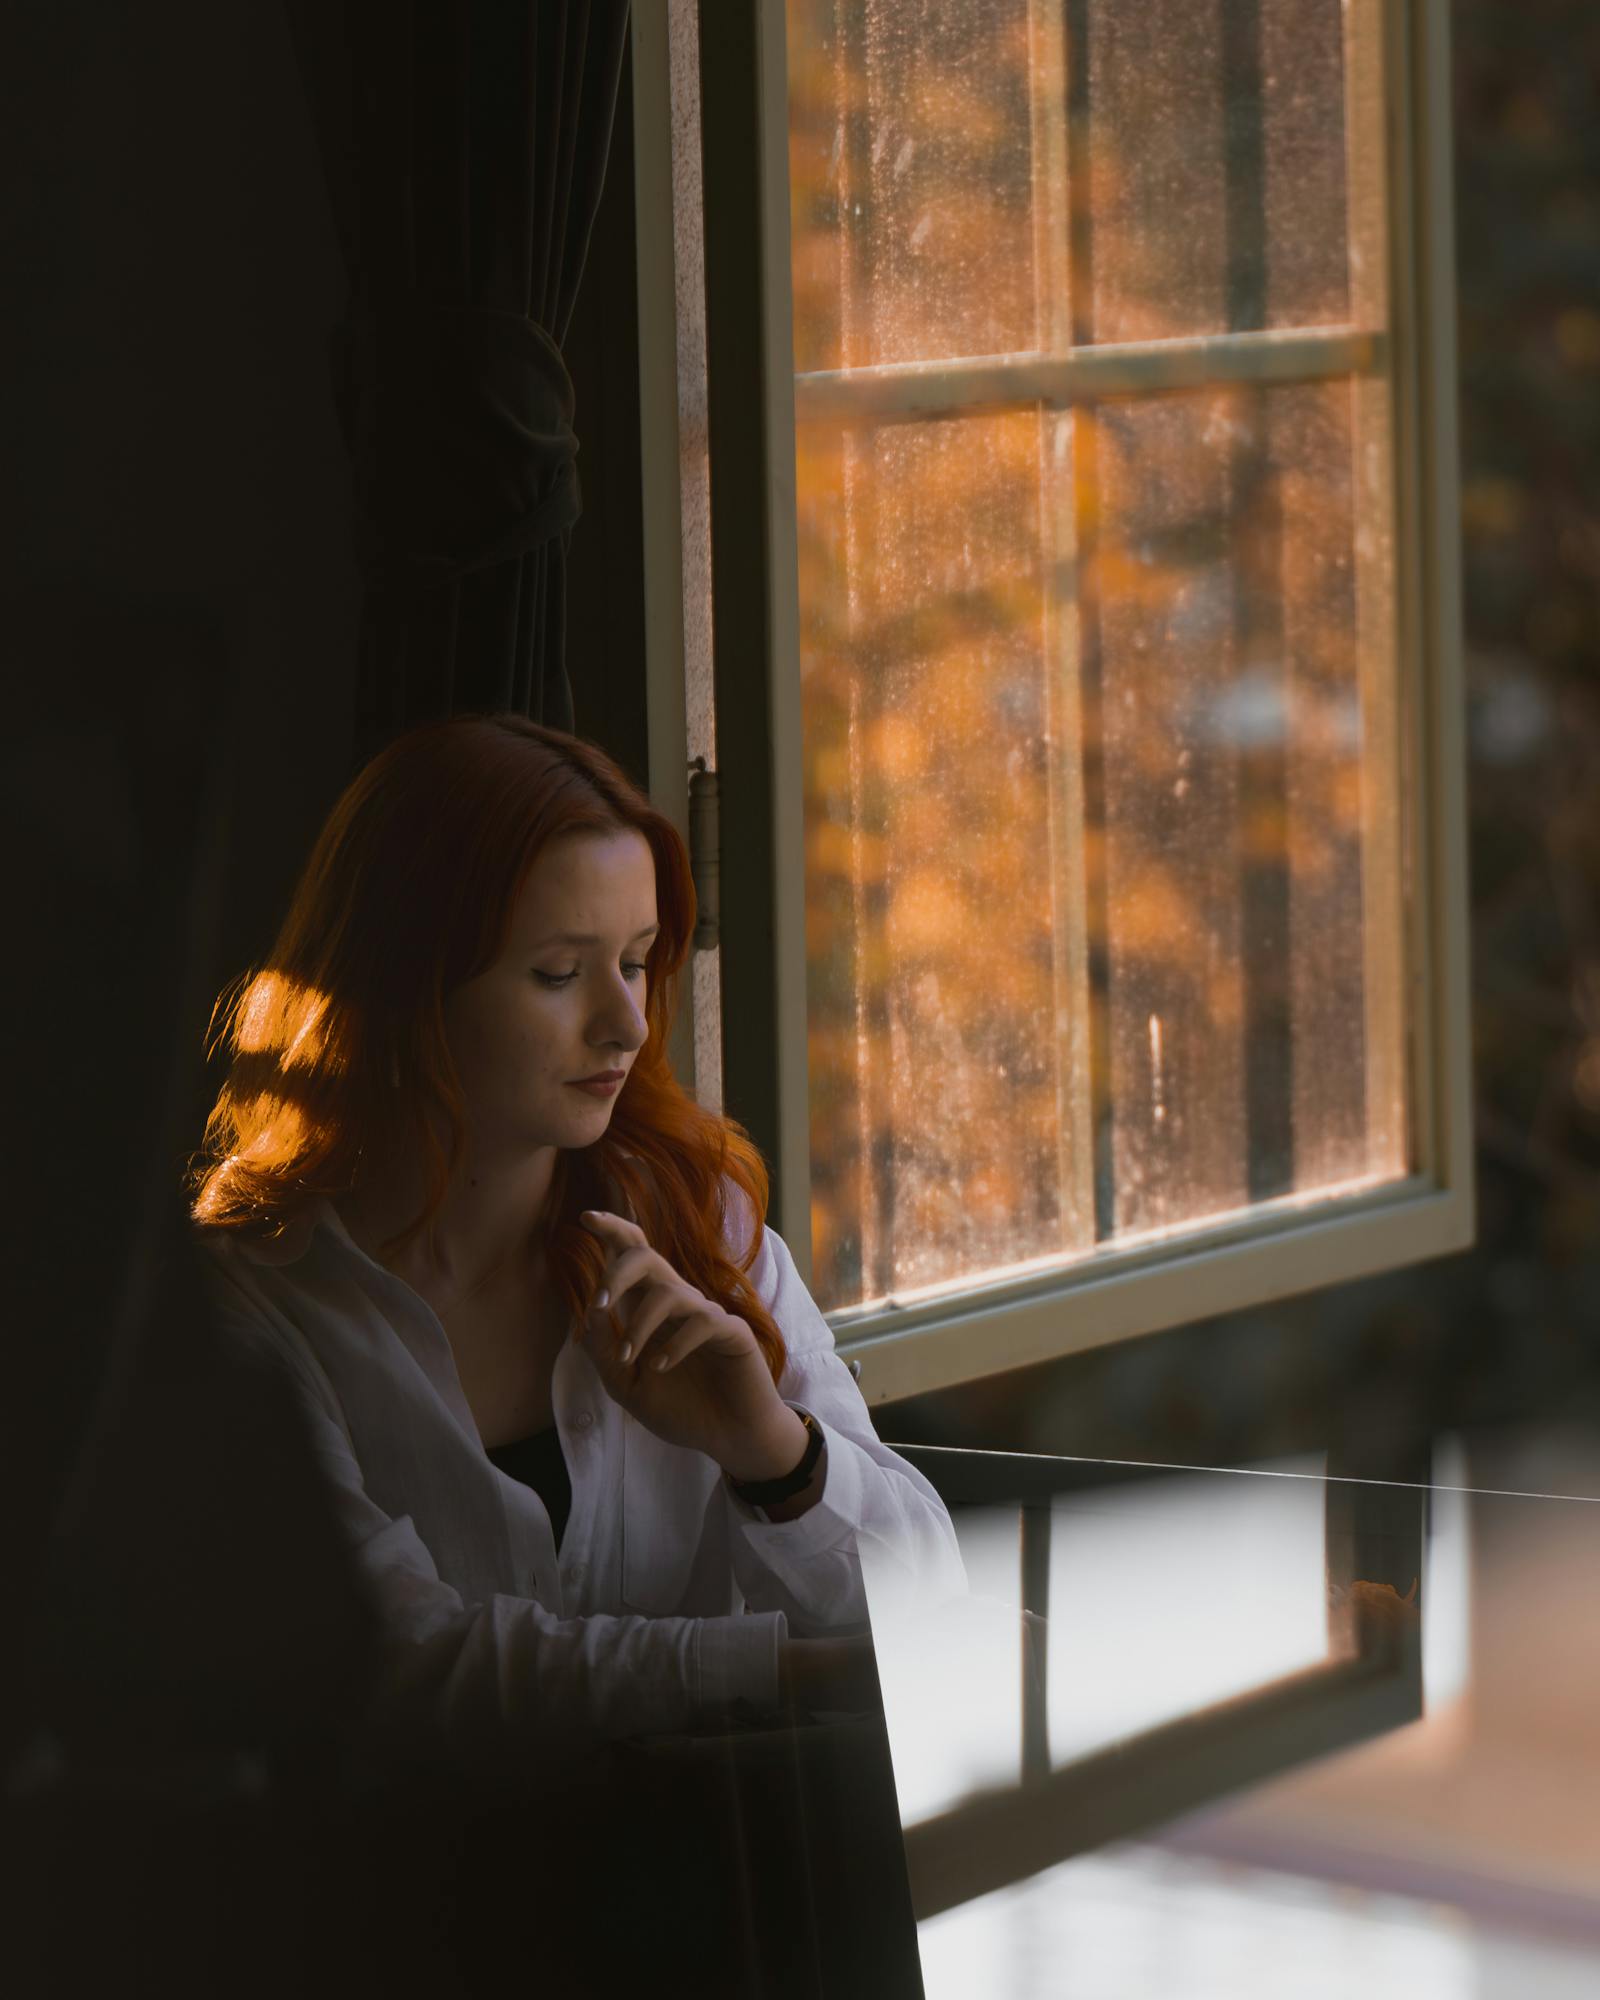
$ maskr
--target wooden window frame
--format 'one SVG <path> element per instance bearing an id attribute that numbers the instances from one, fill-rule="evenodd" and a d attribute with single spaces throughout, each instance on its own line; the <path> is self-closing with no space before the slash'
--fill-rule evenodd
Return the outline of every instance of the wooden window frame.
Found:
<path id="1" fill-rule="evenodd" d="M 1305 328 L 1133 344 L 1058 357 L 1017 357 L 808 377 L 799 395 L 807 410 L 862 405 L 908 417 L 996 396 L 1066 398 L 1078 387 L 1166 388 L 1222 379 L 1303 380 L 1392 365 L 1399 759 L 1408 881 L 1406 1005 L 1415 1169 L 1408 1177 L 1342 1197 L 1289 1196 L 1161 1240 L 1109 1246 L 1064 1267 L 828 1317 L 870 1403 L 889 1402 L 1462 1249 L 1474 1238 L 1448 22 L 1429 0 L 1368 0 L 1362 11 L 1381 31 L 1388 159 L 1389 327 L 1381 337 L 1352 328 Z M 801 741 L 785 19 L 783 0 L 717 0 L 700 51 L 704 234 L 720 892 L 721 1075 L 708 1094 L 749 1129 L 772 1169 L 771 1219 L 812 1284 Z M 689 838 L 672 195 L 673 181 L 666 0 L 633 13 L 651 792 Z M 673 1047 L 682 1074 L 693 1075 L 694 1023 L 681 1019 Z"/>

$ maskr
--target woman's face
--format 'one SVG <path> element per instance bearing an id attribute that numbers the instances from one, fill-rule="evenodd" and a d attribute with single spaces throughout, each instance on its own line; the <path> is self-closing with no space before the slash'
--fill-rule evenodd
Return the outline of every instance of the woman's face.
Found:
<path id="1" fill-rule="evenodd" d="M 632 829 L 612 835 L 573 835 L 551 843 L 534 862 L 514 908 L 507 943 L 497 963 L 447 996 L 443 1009 L 448 1042 L 465 1097 L 470 1139 L 480 1152 L 520 1152 L 544 1145 L 570 1150 L 591 1144 L 604 1133 L 617 1097 L 575 1087 L 575 1081 L 612 1068 L 628 1071 L 647 1034 L 645 958 L 658 926 L 653 855 L 643 836 Z"/>

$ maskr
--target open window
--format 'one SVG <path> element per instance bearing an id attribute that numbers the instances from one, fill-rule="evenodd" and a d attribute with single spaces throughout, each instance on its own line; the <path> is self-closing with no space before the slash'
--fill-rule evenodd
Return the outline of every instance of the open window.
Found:
<path id="1" fill-rule="evenodd" d="M 739 1115 L 774 1167 L 773 1217 L 870 1400 L 892 1399 L 1464 1246 L 1471 1234 L 1450 189 L 1444 21 L 1407 0 L 972 0 L 934 6 L 862 0 L 677 0 L 634 13 L 654 771 L 684 774 L 658 801 L 680 815 L 709 904 L 684 1047 L 702 1095 Z"/>

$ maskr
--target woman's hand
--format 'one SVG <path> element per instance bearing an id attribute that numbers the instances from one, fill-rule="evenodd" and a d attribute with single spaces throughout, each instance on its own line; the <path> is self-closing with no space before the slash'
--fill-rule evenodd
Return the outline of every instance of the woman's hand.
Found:
<path id="1" fill-rule="evenodd" d="M 704 1452 L 737 1479 L 754 1481 L 783 1475 L 798 1461 L 805 1444 L 804 1425 L 780 1399 L 752 1329 L 687 1283 L 649 1244 L 640 1224 L 609 1212 L 585 1210 L 578 1220 L 602 1241 L 607 1253 L 606 1274 L 580 1335 L 609 1394 L 632 1416 L 664 1441 Z"/>

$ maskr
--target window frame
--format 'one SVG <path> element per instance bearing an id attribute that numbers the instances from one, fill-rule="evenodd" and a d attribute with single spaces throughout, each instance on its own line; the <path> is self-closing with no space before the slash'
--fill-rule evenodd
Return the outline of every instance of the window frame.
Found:
<path id="1" fill-rule="evenodd" d="M 1415 1173 L 1344 1198 L 1287 1197 L 1159 1241 L 1107 1247 L 1065 1267 L 827 1317 L 869 1403 L 886 1403 L 1459 1250 L 1473 1241 L 1467 878 L 1448 20 L 1424 0 L 1366 0 L 1360 11 L 1382 34 L 1387 139 L 1400 771 L 1409 888 L 1406 977 Z M 722 1078 L 696 1086 L 745 1125 L 772 1169 L 771 1219 L 812 1285 L 801 739 L 785 17 L 784 0 L 718 0 L 700 58 L 705 253 L 715 702 L 720 823 Z M 633 9 L 651 791 L 689 838 L 683 621 L 667 9 Z M 1296 329 L 1129 347 L 1049 361 L 990 360 L 874 371 L 875 391 L 915 406 L 1019 375 L 1151 383 L 1151 372 L 1241 366 L 1278 380 L 1316 355 L 1337 366 L 1372 352 L 1370 334 Z M 807 382 L 804 400 L 860 396 L 861 385 L 839 376 Z M 687 985 L 673 1058 L 693 1075 Z"/>
<path id="2" fill-rule="evenodd" d="M 919 1922 L 1112 1841 L 1131 1838 L 1233 1792 L 1418 1721 L 1425 1711 L 1421 1631 L 1394 1625 L 1380 1609 L 1345 1595 L 1358 1580 L 1381 1582 L 1426 1574 L 1429 1465 L 1409 1467 L 1420 1479 L 1373 1484 L 1337 1469 L 1334 1461 L 1323 1472 L 1324 1568 L 1331 1604 L 1345 1596 L 1344 1629 L 1330 1616 L 1329 1657 L 1053 1766 L 1050 1756 L 1048 1661 L 1041 1657 L 1041 1679 L 1022 1682 L 1018 1776 L 1011 1784 L 991 1784 L 903 1828 L 913 1905 Z M 1053 1508 L 1056 1496 L 1108 1494 L 1166 1480 L 1174 1469 L 896 1444 L 953 1509 L 1017 1513 L 1021 1609 L 1048 1619 Z M 1254 1474 L 1220 1469 L 1208 1476 L 1222 1481 Z M 1034 1643 L 1048 1645 L 1048 1628 Z"/>

